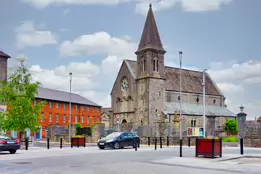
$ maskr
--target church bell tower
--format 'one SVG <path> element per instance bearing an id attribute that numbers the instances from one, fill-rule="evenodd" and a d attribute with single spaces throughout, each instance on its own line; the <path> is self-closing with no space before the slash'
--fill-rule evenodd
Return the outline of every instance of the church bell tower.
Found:
<path id="1" fill-rule="evenodd" d="M 166 52 L 163 47 L 161 41 L 156 22 L 154 16 L 151 4 L 150 5 L 145 24 L 137 51 L 135 53 L 137 56 L 137 67 L 136 71 L 137 91 L 137 119 L 141 119 L 143 124 L 151 125 L 156 122 L 159 118 L 164 107 L 165 97 L 165 90 L 164 67 L 164 55 Z"/>

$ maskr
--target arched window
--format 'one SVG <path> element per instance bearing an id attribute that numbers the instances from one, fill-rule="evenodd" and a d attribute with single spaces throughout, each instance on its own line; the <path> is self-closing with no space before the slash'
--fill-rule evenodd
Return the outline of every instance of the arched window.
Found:
<path id="1" fill-rule="evenodd" d="M 147 71 L 146 70 L 146 59 L 144 59 L 143 62 L 143 72 Z"/>
<path id="2" fill-rule="evenodd" d="M 154 72 L 158 72 L 159 71 L 159 67 L 157 66 L 159 66 L 159 62 L 157 58 L 155 57 L 153 60 L 153 70 Z"/>

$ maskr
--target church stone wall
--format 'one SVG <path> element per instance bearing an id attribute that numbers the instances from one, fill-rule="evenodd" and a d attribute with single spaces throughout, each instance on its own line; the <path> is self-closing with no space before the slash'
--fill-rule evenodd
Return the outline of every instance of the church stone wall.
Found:
<path id="1" fill-rule="evenodd" d="M 148 111 L 148 99 L 149 101 L 148 92 L 148 81 L 145 79 L 139 79 L 137 82 L 137 104 L 136 121 L 134 122 L 139 123 L 141 123 L 141 121 L 144 125 L 148 124 L 149 120 Z"/>
<path id="2" fill-rule="evenodd" d="M 203 104 L 203 95 L 201 94 L 186 93 L 182 93 L 182 101 L 183 103 L 198 104 Z M 210 105 L 223 106 L 224 104 L 223 99 L 224 98 L 220 96 L 206 95 L 206 105 Z M 180 95 L 180 93 L 178 92 L 170 91 L 166 91 L 166 102 L 179 102 L 178 98 Z M 197 102 L 197 97 L 199 98 L 199 102 Z"/>
<path id="3" fill-rule="evenodd" d="M 160 116 L 163 108 L 164 108 L 165 98 L 165 92 L 164 94 L 165 88 L 165 80 L 161 79 L 155 79 L 151 78 L 150 80 L 149 78 L 149 104 L 149 124 L 153 124 L 156 120 L 156 122 L 160 120 Z M 157 117 L 157 113 L 159 114 Z"/>
<path id="4" fill-rule="evenodd" d="M 123 64 L 120 70 L 120 72 L 115 82 L 111 95 L 112 111 L 113 111 L 111 114 L 112 118 L 110 119 L 112 120 L 111 123 L 116 124 L 116 122 L 115 118 L 116 114 L 120 114 L 121 119 L 122 118 L 124 118 L 128 121 L 133 119 L 136 106 L 136 83 L 130 72 L 127 67 L 125 62 L 123 62 Z M 126 91 L 122 92 L 121 89 L 121 80 L 124 76 L 127 77 L 128 81 L 128 85 L 129 89 Z"/>

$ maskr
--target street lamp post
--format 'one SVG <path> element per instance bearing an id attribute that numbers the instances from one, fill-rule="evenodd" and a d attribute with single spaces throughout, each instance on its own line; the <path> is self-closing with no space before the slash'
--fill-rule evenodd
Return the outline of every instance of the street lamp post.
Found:
<path id="1" fill-rule="evenodd" d="M 70 112 L 69 110 L 70 113 L 69 118 L 70 118 L 69 131 L 69 141 L 71 141 L 72 133 L 72 117 L 71 102 L 71 88 L 72 78 L 72 74 L 70 71 L 69 75 L 70 81 L 70 91 L 69 104 L 69 108 Z"/>
<path id="2" fill-rule="evenodd" d="M 206 103 L 206 96 L 205 92 L 206 93 L 205 91 L 206 87 L 205 83 L 206 73 L 207 69 L 204 69 L 203 72 L 203 85 L 202 83 L 203 87 L 203 136 L 205 139 L 206 133 L 206 109 L 205 111 Z"/>
<path id="3" fill-rule="evenodd" d="M 180 98 L 179 102 L 180 106 L 180 157 L 182 157 L 182 56 L 183 52 L 181 51 L 179 51 L 180 68 Z"/>

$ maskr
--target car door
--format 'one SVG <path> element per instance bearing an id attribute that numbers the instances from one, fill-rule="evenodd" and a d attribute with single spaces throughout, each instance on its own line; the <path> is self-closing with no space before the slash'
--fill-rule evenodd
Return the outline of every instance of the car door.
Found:
<path id="1" fill-rule="evenodd" d="M 127 144 L 129 146 L 133 146 L 133 143 L 134 141 L 133 142 L 134 138 L 132 133 L 128 133 L 128 137 Z"/>
<path id="2" fill-rule="evenodd" d="M 127 145 L 128 143 L 128 133 L 122 133 L 122 135 L 120 137 L 120 146 L 124 147 L 125 146 L 129 146 Z"/>

